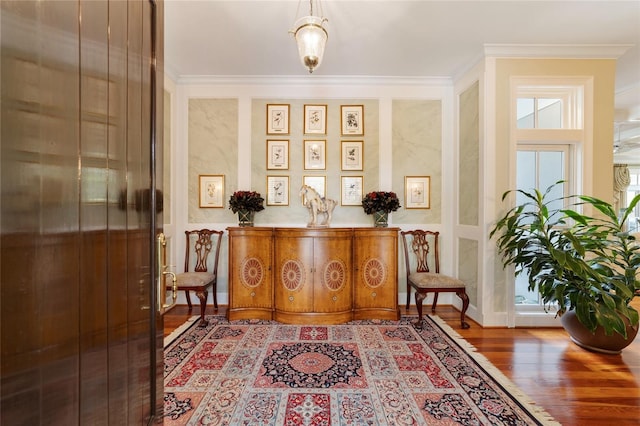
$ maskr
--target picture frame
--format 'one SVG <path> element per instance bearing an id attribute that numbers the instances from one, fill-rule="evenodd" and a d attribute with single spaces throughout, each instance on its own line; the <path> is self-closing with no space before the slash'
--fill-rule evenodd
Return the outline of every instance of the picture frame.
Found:
<path id="1" fill-rule="evenodd" d="M 405 176 L 405 209 L 430 209 L 430 176 Z"/>
<path id="2" fill-rule="evenodd" d="M 326 140 L 304 140 L 304 170 L 322 170 L 326 169 Z"/>
<path id="3" fill-rule="evenodd" d="M 341 105 L 341 136 L 364 136 L 364 105 Z"/>
<path id="4" fill-rule="evenodd" d="M 344 171 L 363 171 L 363 149 L 364 141 L 341 141 L 341 169 Z"/>
<path id="5" fill-rule="evenodd" d="M 199 175 L 199 208 L 224 208 L 224 175 Z"/>
<path id="6" fill-rule="evenodd" d="M 363 197 L 363 176 L 341 176 L 341 205 L 346 206 L 361 206 Z"/>
<path id="7" fill-rule="evenodd" d="M 289 140 L 266 140 L 267 164 L 267 170 L 289 170 Z"/>
<path id="8" fill-rule="evenodd" d="M 266 204 L 269 206 L 289 206 L 289 176 L 267 176 L 267 197 Z"/>
<path id="9" fill-rule="evenodd" d="M 266 104 L 266 124 L 267 128 L 266 133 L 269 135 L 288 135 L 290 130 L 289 119 L 290 104 Z"/>
<path id="10" fill-rule="evenodd" d="M 309 186 L 316 190 L 316 191 L 320 197 L 325 197 L 326 187 L 326 176 L 322 175 L 323 176 L 303 176 L 303 180 L 302 184 Z M 303 197 L 302 202 L 304 205 L 308 201 Z"/>
<path id="11" fill-rule="evenodd" d="M 326 134 L 327 123 L 326 119 L 327 115 L 327 105 L 310 105 L 304 104 L 304 134 Z"/>

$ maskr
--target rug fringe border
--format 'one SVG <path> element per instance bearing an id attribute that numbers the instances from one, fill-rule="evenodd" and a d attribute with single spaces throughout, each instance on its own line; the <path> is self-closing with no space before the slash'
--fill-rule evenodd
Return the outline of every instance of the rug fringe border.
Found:
<path id="1" fill-rule="evenodd" d="M 453 339 L 463 349 L 490 375 L 527 410 L 544 425 L 553 426 L 558 426 L 562 424 L 553 418 L 544 408 L 536 404 L 534 400 L 523 392 L 519 387 L 483 355 L 477 351 L 477 348 L 470 343 L 440 317 L 436 315 L 429 315 L 429 318 L 435 323 Z"/>
<path id="2" fill-rule="evenodd" d="M 165 349 L 191 327 L 200 316 L 195 315 L 185 321 L 182 325 L 177 328 L 164 338 L 163 342 L 163 346 Z"/>

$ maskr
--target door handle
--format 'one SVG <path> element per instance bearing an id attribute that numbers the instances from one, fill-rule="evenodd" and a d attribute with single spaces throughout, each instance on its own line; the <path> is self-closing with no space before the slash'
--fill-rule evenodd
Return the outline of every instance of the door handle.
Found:
<path id="1" fill-rule="evenodd" d="M 169 309 L 176 305 L 177 299 L 177 281 L 176 274 L 173 272 L 168 270 L 168 266 L 166 264 L 166 247 L 167 243 L 165 235 L 163 233 L 159 233 L 156 240 L 157 248 L 157 278 L 157 309 L 160 314 L 164 314 Z M 168 304 L 165 303 L 166 299 L 166 289 L 165 278 L 167 275 L 172 277 L 172 301 Z"/>

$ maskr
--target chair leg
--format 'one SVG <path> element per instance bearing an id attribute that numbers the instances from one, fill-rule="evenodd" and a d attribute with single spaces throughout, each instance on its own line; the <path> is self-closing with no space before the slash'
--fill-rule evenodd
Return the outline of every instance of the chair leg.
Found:
<path id="1" fill-rule="evenodd" d="M 407 294 L 406 309 L 408 310 L 410 308 L 410 304 L 411 288 L 409 284 L 407 282 Z"/>
<path id="2" fill-rule="evenodd" d="M 206 304 L 208 295 L 208 291 L 206 290 L 202 290 L 204 291 L 200 291 L 196 292 L 196 294 L 200 300 L 201 310 L 200 318 L 201 316 L 201 318 L 199 326 L 202 327 L 206 326 L 209 323 L 205 319 Z"/>
<path id="3" fill-rule="evenodd" d="M 217 311 L 218 308 L 217 297 L 217 283 L 215 283 L 212 288 L 213 295 L 214 307 Z"/>
<path id="4" fill-rule="evenodd" d="M 192 309 L 192 303 L 190 297 L 190 292 L 189 290 L 185 290 L 185 294 L 187 302 L 189 309 L 189 313 Z"/>
<path id="5" fill-rule="evenodd" d="M 418 313 L 418 319 L 414 326 L 417 328 L 422 328 L 422 321 L 423 311 L 422 309 L 423 305 L 423 301 L 426 297 L 426 293 L 421 293 L 423 292 L 416 291 L 415 294 L 416 305 Z"/>
<path id="6" fill-rule="evenodd" d="M 439 294 L 438 292 L 434 292 L 434 297 L 432 305 L 432 312 L 435 312 L 438 299 Z"/>
<path id="7" fill-rule="evenodd" d="M 469 304 L 469 298 L 464 289 L 460 290 L 455 293 L 459 296 L 462 301 L 461 320 L 461 328 L 465 329 L 470 328 L 470 326 L 465 320 L 466 311 L 467 311 Z"/>

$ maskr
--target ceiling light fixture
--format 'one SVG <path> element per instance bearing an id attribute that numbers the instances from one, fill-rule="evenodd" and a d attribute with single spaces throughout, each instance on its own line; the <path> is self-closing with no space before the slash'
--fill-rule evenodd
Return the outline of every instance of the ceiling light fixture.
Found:
<path id="1" fill-rule="evenodd" d="M 295 29 L 289 31 L 295 38 L 297 43 L 299 56 L 302 63 L 311 73 L 321 64 L 328 35 L 327 31 L 322 25 L 329 20 L 321 16 L 314 16 L 313 13 L 314 0 L 309 0 L 310 10 L 309 16 L 302 17 L 296 21 L 294 25 Z M 296 18 L 300 7 L 301 0 L 299 0 Z M 320 13 L 322 16 L 322 9 Z"/>

